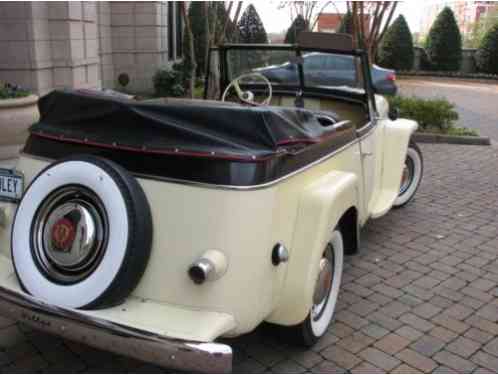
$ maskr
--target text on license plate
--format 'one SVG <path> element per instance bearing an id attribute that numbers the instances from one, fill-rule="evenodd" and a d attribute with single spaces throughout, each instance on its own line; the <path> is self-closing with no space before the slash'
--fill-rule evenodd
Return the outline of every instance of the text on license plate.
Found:
<path id="1" fill-rule="evenodd" d="M 9 171 L 0 170 L 0 200 L 15 201 L 19 200 L 22 196 L 23 190 L 23 177 L 19 175 L 13 173 Z"/>

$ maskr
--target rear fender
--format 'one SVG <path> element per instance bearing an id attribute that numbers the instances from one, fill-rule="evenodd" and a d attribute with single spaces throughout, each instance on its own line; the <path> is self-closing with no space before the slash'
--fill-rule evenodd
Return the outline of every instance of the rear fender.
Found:
<path id="1" fill-rule="evenodd" d="M 410 138 L 419 125 L 414 121 L 405 119 L 399 119 L 395 121 L 383 120 L 383 127 L 384 131 L 383 142 L 382 168 L 379 194 L 372 202 L 369 210 L 371 218 L 377 218 L 387 213 L 391 208 L 399 193 L 400 183 Z"/>
<path id="2" fill-rule="evenodd" d="M 266 321 L 282 325 L 294 325 L 303 321 L 308 314 L 312 304 L 312 298 L 315 284 L 318 274 L 319 261 L 332 232 L 345 212 L 352 207 L 358 207 L 359 197 L 359 182 L 357 176 L 351 173 L 335 171 L 324 176 L 304 189 L 300 195 L 298 213 L 295 224 L 293 238 L 284 286 L 276 308 Z"/>

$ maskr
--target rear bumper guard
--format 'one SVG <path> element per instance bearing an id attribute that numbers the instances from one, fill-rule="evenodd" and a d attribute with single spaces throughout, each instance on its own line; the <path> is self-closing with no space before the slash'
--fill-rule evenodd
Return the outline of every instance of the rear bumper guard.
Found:
<path id="1" fill-rule="evenodd" d="M 51 305 L 25 294 L 19 293 L 0 287 L 0 315 L 23 323 L 40 330 L 95 347 L 156 364 L 160 366 L 194 372 L 208 372 L 221 373 L 230 372 L 232 367 L 232 351 L 229 345 L 213 343 L 190 342 L 160 335 L 101 319 L 91 317 L 77 311 Z"/>

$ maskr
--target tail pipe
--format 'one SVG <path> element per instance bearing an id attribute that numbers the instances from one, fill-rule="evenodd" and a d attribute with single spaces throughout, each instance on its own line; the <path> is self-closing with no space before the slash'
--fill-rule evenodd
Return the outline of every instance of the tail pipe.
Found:
<path id="1" fill-rule="evenodd" d="M 221 252 L 217 250 L 207 250 L 200 258 L 190 265 L 188 272 L 190 279 L 196 284 L 200 285 L 207 281 L 214 281 L 219 279 L 225 274 L 228 267 L 228 262 L 225 255 Z"/>

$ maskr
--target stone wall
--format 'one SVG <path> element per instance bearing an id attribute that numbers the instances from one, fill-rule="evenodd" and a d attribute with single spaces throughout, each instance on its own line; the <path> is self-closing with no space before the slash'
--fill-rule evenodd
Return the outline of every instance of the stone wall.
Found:
<path id="1" fill-rule="evenodd" d="M 2 2 L 0 6 L 0 51 L 5 52 L 0 55 L 0 80 L 9 82 L 26 87 L 38 93 L 43 94 L 55 88 L 70 87 L 100 87 L 98 68 L 99 61 L 97 40 L 96 7 L 95 2 Z"/>
<path id="2" fill-rule="evenodd" d="M 172 64 L 177 58 L 176 53 L 171 60 L 168 55 L 168 2 L 127 2 L 57 1 L 55 2 L 0 2 L 0 76 L 0 81 L 21 85 L 39 94 L 44 94 L 55 88 L 96 88 L 103 87 L 120 89 L 117 78 L 122 73 L 126 73 L 130 78 L 130 82 L 126 89 L 130 91 L 143 92 L 152 91 L 152 77 L 158 67 Z M 170 30 L 176 30 L 173 24 Z"/>
<path id="3" fill-rule="evenodd" d="M 459 71 L 465 73 L 478 73 L 474 57 L 477 50 L 475 49 L 462 49 L 462 60 L 461 65 Z M 420 47 L 414 47 L 415 56 L 413 70 L 417 71 L 418 70 L 423 70 L 422 63 L 422 57 L 424 53 L 424 49 Z"/>
<path id="4" fill-rule="evenodd" d="M 125 89 L 136 92 L 150 91 L 153 73 L 161 66 L 171 65 L 175 60 L 168 60 L 168 41 L 167 37 L 168 27 L 168 4 L 164 2 L 110 2 L 113 60 L 115 79 L 123 72 L 129 76 L 130 82 Z"/>

